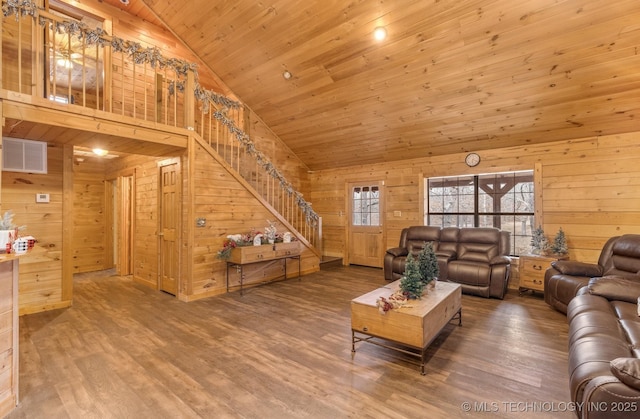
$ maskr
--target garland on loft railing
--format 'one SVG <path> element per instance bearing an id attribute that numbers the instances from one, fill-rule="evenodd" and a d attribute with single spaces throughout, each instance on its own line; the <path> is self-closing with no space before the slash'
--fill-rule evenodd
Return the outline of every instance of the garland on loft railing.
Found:
<path id="1" fill-rule="evenodd" d="M 84 41 L 87 46 L 97 45 L 103 47 L 110 45 L 113 51 L 126 54 L 137 64 L 149 64 L 152 68 L 171 69 L 179 76 L 185 77 L 189 71 L 193 71 L 196 82 L 195 96 L 200 100 L 207 100 L 231 108 L 240 108 L 241 104 L 215 92 L 204 89 L 198 83 L 197 65 L 182 59 L 164 57 L 158 47 L 143 47 L 140 43 L 126 40 L 115 36 L 111 36 L 101 28 L 91 29 L 82 21 L 65 20 L 53 22 L 58 33 L 67 33 Z M 48 20 L 38 15 L 40 8 L 30 0 L 3 0 L 2 9 L 4 17 L 13 15 L 18 21 L 20 17 L 27 16 L 39 19 L 39 24 L 45 26 Z M 175 86 L 179 91 L 184 92 L 184 82 Z"/>
<path id="2" fill-rule="evenodd" d="M 227 109 L 238 109 L 242 107 L 240 103 L 210 90 L 203 88 L 198 82 L 197 65 L 181 59 L 164 57 L 158 47 L 144 47 L 139 43 L 108 35 L 102 28 L 91 29 L 83 22 L 68 20 L 64 20 L 60 22 L 53 22 L 58 33 L 67 33 L 84 41 L 85 45 L 104 47 L 108 45 L 116 52 L 127 54 L 136 64 L 149 64 L 152 68 L 171 69 L 179 76 L 185 77 L 189 71 L 193 72 L 195 81 L 194 95 L 201 103 L 204 114 L 210 112 L 210 102 L 223 107 L 215 111 L 212 115 L 229 129 L 229 130 L 245 148 L 248 154 L 254 156 L 259 165 L 280 184 L 281 188 L 294 197 L 296 204 L 301 208 L 307 220 L 315 226 L 319 217 L 302 196 L 263 153 L 256 149 L 255 145 L 246 133 L 237 127 L 233 121 L 226 116 Z M 39 19 L 39 24 L 43 26 L 47 25 L 47 20 L 38 14 L 40 9 L 32 0 L 3 0 L 2 7 L 3 17 L 15 16 L 16 21 L 25 16 Z M 174 95 L 176 91 L 185 93 L 185 81 L 176 80 L 168 83 L 168 92 Z"/>
<path id="3" fill-rule="evenodd" d="M 253 156 L 261 167 L 280 184 L 280 187 L 285 190 L 288 194 L 293 196 L 296 203 L 302 210 L 308 222 L 315 226 L 319 219 L 319 215 L 312 209 L 311 204 L 305 201 L 303 197 L 274 165 L 263 153 L 256 149 L 255 144 L 251 141 L 249 136 L 242 130 L 235 125 L 234 121 L 226 116 L 226 109 L 221 109 L 213 113 L 213 116 L 232 133 L 245 149 L 248 154 Z"/>
<path id="4" fill-rule="evenodd" d="M 29 0 L 6 0 L 2 6 L 3 15 L 6 17 L 11 15 L 15 16 L 17 22 L 21 16 L 27 16 L 36 17 L 38 9 L 37 5 Z"/>

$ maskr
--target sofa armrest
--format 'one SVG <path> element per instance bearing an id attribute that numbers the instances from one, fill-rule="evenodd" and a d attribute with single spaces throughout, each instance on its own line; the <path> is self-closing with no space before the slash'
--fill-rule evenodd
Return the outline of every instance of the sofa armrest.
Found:
<path id="1" fill-rule="evenodd" d="M 395 257 L 403 256 L 407 256 L 408 254 L 408 249 L 406 248 L 396 247 L 398 248 L 393 248 L 387 249 L 386 253 L 393 255 Z"/>
<path id="2" fill-rule="evenodd" d="M 511 261 L 510 257 L 502 255 L 492 258 L 489 264 L 492 265 L 506 265 L 511 263 Z"/>
<path id="3" fill-rule="evenodd" d="M 576 414 L 581 418 L 598 419 L 627 418 L 636 417 L 640 402 L 640 390 L 630 386 L 622 382 L 616 377 L 612 375 L 598 375 L 591 379 L 585 387 L 582 399 L 576 401 Z M 621 406 L 620 412 L 613 412 L 612 406 Z M 594 407 L 601 406 L 600 410 Z"/>
<path id="4" fill-rule="evenodd" d="M 626 278 L 612 275 L 613 276 L 596 277 L 591 279 L 587 286 L 590 294 L 597 295 L 605 298 L 610 301 L 617 300 L 632 303 L 637 303 L 640 296 L 640 277 L 636 280 Z"/>
<path id="5" fill-rule="evenodd" d="M 603 273 L 602 267 L 600 265 L 581 262 L 576 261 L 562 260 L 551 262 L 551 266 L 559 272 L 564 275 L 580 276 L 591 277 L 600 277 Z"/>
<path id="6" fill-rule="evenodd" d="M 437 250 L 435 253 L 437 258 L 448 261 L 456 259 L 457 255 L 458 254 L 454 251 L 442 250 Z"/>

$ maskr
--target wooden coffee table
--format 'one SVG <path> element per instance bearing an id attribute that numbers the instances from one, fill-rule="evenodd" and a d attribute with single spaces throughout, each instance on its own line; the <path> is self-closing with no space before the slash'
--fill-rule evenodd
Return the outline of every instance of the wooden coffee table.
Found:
<path id="1" fill-rule="evenodd" d="M 391 349 L 420 358 L 421 375 L 425 375 L 425 356 L 426 350 L 430 344 L 450 321 L 457 317 L 459 326 L 462 326 L 461 288 L 459 284 L 437 281 L 434 289 L 429 290 L 420 300 L 409 300 L 406 305 L 400 308 L 391 310 L 382 315 L 375 303 L 379 297 L 388 297 L 399 288 L 399 280 L 351 300 L 352 353 L 355 354 L 355 343 L 360 342 L 367 342 Z"/>

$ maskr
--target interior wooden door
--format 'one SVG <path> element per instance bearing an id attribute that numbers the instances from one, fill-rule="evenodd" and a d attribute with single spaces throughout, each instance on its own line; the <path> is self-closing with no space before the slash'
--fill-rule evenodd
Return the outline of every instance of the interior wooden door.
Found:
<path id="1" fill-rule="evenodd" d="M 178 290 L 178 277 L 179 249 L 177 237 L 179 210 L 179 184 L 178 180 L 179 170 L 177 162 L 160 166 L 160 260 L 160 282 L 159 286 L 160 290 L 176 295 Z"/>
<path id="2" fill-rule="evenodd" d="M 350 199 L 349 249 L 348 260 L 350 264 L 354 264 L 381 268 L 383 264 L 384 250 L 384 233 L 382 215 L 382 182 L 368 182 L 349 185 Z"/>

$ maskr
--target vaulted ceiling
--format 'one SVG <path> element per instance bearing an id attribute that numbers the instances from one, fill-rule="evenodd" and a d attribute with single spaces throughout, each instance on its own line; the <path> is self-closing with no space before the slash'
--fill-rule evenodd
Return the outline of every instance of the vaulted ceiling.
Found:
<path id="1" fill-rule="evenodd" d="M 640 130 L 640 22 L 640 3 L 636 0 L 303 0 L 188 0 L 131 0 L 128 11 L 161 21 L 191 48 L 312 170 L 398 160 Z M 377 26 L 385 27 L 389 35 L 381 42 L 371 36 Z M 285 69 L 293 76 L 287 81 L 283 76 Z M 120 4 L 120 0 L 102 0 L 107 3 Z"/>

